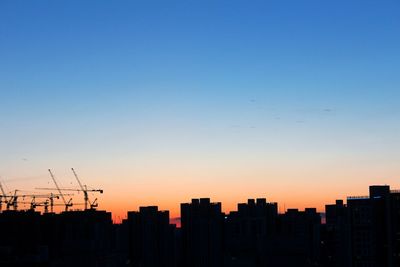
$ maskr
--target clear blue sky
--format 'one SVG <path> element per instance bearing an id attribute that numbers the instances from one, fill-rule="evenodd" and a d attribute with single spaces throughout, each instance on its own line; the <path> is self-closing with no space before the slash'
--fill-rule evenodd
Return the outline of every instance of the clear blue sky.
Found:
<path id="1" fill-rule="evenodd" d="M 356 191 L 364 192 L 369 183 L 389 183 L 399 187 L 400 133 L 400 1 L 319 1 L 266 1 L 147 1 L 31 1 L 5 0 L 0 3 L 0 176 L 10 180 L 25 177 L 47 177 L 46 168 L 55 168 L 60 173 L 74 166 L 86 174 L 88 180 L 115 191 L 133 187 L 137 190 L 135 205 L 143 203 L 155 193 L 149 189 L 167 188 L 169 184 L 181 183 L 187 195 L 170 189 L 170 195 L 153 197 L 162 203 L 207 193 L 199 184 L 216 185 L 209 195 L 220 200 L 230 201 L 228 193 L 237 199 L 245 195 L 280 192 L 287 197 L 286 187 L 294 186 L 304 193 L 319 188 L 333 191 L 329 197 Z M 32 186 L 36 182 L 12 183 L 8 187 Z M 323 196 L 316 197 L 305 204 L 319 203 L 326 200 Z M 231 189 L 225 189 L 227 184 L 236 185 Z"/>

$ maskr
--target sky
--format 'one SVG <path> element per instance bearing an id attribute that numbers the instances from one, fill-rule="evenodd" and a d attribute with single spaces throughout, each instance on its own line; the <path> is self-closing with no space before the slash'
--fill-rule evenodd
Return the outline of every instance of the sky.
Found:
<path id="1" fill-rule="evenodd" d="M 367 195 L 370 184 L 389 184 L 393 189 L 400 188 L 400 15 L 400 2 L 396 0 L 355 1 L 285 0 L 168 1 L 137 0 L 106 1 L 2 0 L 0 4 L 0 179 L 8 192 L 15 189 L 33 191 L 36 187 L 53 187 L 47 169 L 51 169 L 62 187 L 78 187 L 69 168 L 74 167 L 84 184 L 105 190 L 103 195 L 98 195 L 100 208 L 112 211 L 115 218 L 124 218 L 127 210 L 136 210 L 139 206 L 154 205 L 171 211 L 171 217 L 179 217 L 179 204 L 200 197 L 210 197 L 212 201 L 222 202 L 223 211 L 236 210 L 236 204 L 249 198 L 264 197 L 279 204 L 279 209 L 315 207 L 322 211 L 325 204 L 350 195 Z M 77 202 L 84 196 L 76 194 Z"/>

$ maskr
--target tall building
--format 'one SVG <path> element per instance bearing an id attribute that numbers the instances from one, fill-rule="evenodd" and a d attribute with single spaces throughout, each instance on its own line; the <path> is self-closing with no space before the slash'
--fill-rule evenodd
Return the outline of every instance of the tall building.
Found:
<path id="1" fill-rule="evenodd" d="M 370 192 L 369 196 L 361 197 L 348 197 L 348 206 L 350 219 L 351 235 L 352 266 L 357 267 L 365 266 L 376 267 L 385 267 L 400 266 L 400 252 L 399 248 L 400 236 L 400 193 L 396 191 L 390 191 L 390 186 L 370 186 Z"/>
<path id="2" fill-rule="evenodd" d="M 43 264 L 49 261 L 48 252 L 49 247 L 41 242 L 42 236 L 41 218 L 40 213 L 31 211 L 17 211 L 12 210 L 8 211 L 3 211 L 0 215 L 0 229 L 2 229 L 0 236 L 0 266 L 33 266 Z"/>
<path id="3" fill-rule="evenodd" d="M 192 199 L 192 203 L 187 203 L 181 204 L 181 227 L 182 249 L 182 266 L 187 267 L 219 267 L 223 266 L 223 235 L 224 215 L 221 211 L 221 203 L 211 203 L 209 198 L 202 198 L 200 199 Z"/>
<path id="4" fill-rule="evenodd" d="M 150 206 L 148 207 L 140 207 L 139 212 L 128 212 L 128 219 L 124 222 L 127 226 L 128 236 L 128 255 L 130 266 L 153 267 L 172 267 L 176 265 L 174 240 L 174 234 L 175 226 L 169 224 L 169 211 L 159 211 L 156 206 Z"/>
<path id="5" fill-rule="evenodd" d="M 85 210 L 83 211 L 70 211 L 57 214 L 54 219 L 58 229 L 59 234 L 58 239 L 58 244 L 52 249 L 58 249 L 59 257 L 55 258 L 55 262 L 60 259 L 64 266 L 109 266 L 113 260 L 110 256 L 112 251 L 112 235 L 113 231 L 112 222 L 112 217 L 111 212 L 91 210 Z"/>
<path id="6" fill-rule="evenodd" d="M 226 253 L 225 262 L 226 266 L 264 266 L 268 260 L 266 256 L 267 256 L 270 249 L 270 245 L 272 238 L 276 233 L 276 226 L 278 214 L 277 207 L 277 203 L 268 203 L 265 198 L 260 198 L 256 200 L 250 198 L 247 203 L 242 203 L 238 204 L 238 210 L 231 212 L 225 221 L 226 227 L 225 243 Z"/>
<path id="7" fill-rule="evenodd" d="M 391 260 L 392 266 L 400 266 L 400 190 L 392 190 L 390 194 L 390 229 L 391 229 L 389 233 L 388 234 L 390 241 L 389 241 L 391 245 L 391 256 L 389 256 L 393 259 Z"/>
<path id="8" fill-rule="evenodd" d="M 378 186 L 376 185 L 369 188 L 369 196 L 351 196 L 347 198 L 347 205 L 343 205 L 343 201 L 339 200 L 333 205 L 326 205 L 326 224 L 323 229 L 323 248 L 324 266 L 331 267 L 337 267 L 341 266 L 350 267 L 389 267 L 400 266 L 400 191 L 391 191 L 389 186 Z"/>
<path id="9" fill-rule="evenodd" d="M 29 211 L 5 211 L 0 214 L 0 227 L 2 230 L 0 241 L 0 266 L 58 266 L 62 267 L 67 266 L 83 266 L 88 267 L 93 266 L 114 266 L 110 257 L 112 250 L 112 228 L 111 213 L 103 211 L 85 210 L 87 211 L 74 211 L 64 212 L 60 214 L 49 213 L 41 215 L 39 212 Z"/>
<path id="10" fill-rule="evenodd" d="M 326 222 L 322 229 L 322 257 L 323 266 L 328 267 L 351 267 L 351 258 L 350 219 L 348 207 L 343 202 L 343 200 L 336 200 L 336 204 L 330 204 L 325 206 L 325 214 Z"/>
<path id="11" fill-rule="evenodd" d="M 320 236 L 321 218 L 319 213 L 317 213 L 315 208 L 306 208 L 303 212 L 296 209 L 289 209 L 283 214 L 279 214 L 277 225 L 277 232 L 272 243 L 271 249 L 268 255 L 269 266 L 278 267 L 290 266 L 305 267 L 318 266 L 320 253 Z"/>

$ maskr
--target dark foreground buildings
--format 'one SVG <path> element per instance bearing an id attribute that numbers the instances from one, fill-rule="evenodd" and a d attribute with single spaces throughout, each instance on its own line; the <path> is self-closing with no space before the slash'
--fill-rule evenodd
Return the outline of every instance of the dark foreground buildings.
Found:
<path id="1" fill-rule="evenodd" d="M 181 204 L 181 227 L 177 228 L 169 223 L 169 211 L 160 211 L 155 206 L 141 207 L 139 211 L 128 212 L 128 217 L 120 224 L 112 224 L 111 213 L 92 210 L 63 212 L 59 214 L 49 213 L 42 214 L 32 211 L 3 211 L 0 215 L 0 266 L 37 266 L 62 267 L 66 266 L 105 267 L 133 266 L 144 267 L 277 267 L 291 266 L 308 267 L 314 266 L 337 267 L 400 267 L 400 192 L 390 190 L 389 186 L 371 186 L 369 196 L 349 197 L 346 204 L 341 200 L 337 200 L 335 204 L 326 205 L 325 220 L 321 225 L 321 215 L 314 208 L 308 208 L 303 211 L 291 208 L 282 214 L 278 213 L 278 205 L 263 198 L 249 200 L 245 203 L 238 204 L 237 210 L 225 215 L 221 209 L 221 203 L 212 203 L 209 198 L 194 199 L 189 203 Z"/>
<path id="2" fill-rule="evenodd" d="M 171 267 L 176 266 L 175 247 L 175 226 L 169 224 L 169 211 L 159 211 L 155 205 L 150 207 L 141 207 L 139 212 L 128 212 L 128 218 L 122 223 L 127 225 L 125 234 L 127 235 L 128 243 L 127 263 L 132 266 L 146 266 L 153 267 L 160 266 Z"/>
<path id="3" fill-rule="evenodd" d="M 371 186 L 369 196 L 360 196 L 348 197 L 346 206 L 342 201 L 337 201 L 335 205 L 326 205 L 326 224 L 323 229 L 325 258 L 324 259 L 325 266 L 356 267 L 361 267 L 400 266 L 400 191 L 390 191 L 390 186 Z"/>
<path id="4" fill-rule="evenodd" d="M 224 252 L 223 248 L 224 220 L 224 215 L 221 210 L 221 203 L 211 203 L 209 198 L 203 198 L 199 199 L 193 199 L 191 203 L 181 204 L 181 231 L 182 255 L 181 266 L 206 267 L 214 267 L 223 266 L 223 258 Z"/>
<path id="5" fill-rule="evenodd" d="M 83 211 L 65 212 L 60 214 L 49 213 L 41 215 L 37 212 L 29 211 L 5 211 L 0 214 L 0 266 L 103 266 L 113 266 L 119 260 L 114 257 L 113 250 L 115 246 L 111 213 L 100 211 L 87 210 Z"/>

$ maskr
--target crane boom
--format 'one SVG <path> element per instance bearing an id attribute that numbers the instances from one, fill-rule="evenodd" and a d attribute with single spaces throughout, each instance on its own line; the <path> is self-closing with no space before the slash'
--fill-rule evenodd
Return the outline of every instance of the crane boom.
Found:
<path id="1" fill-rule="evenodd" d="M 2 185 L 0 181 L 0 188 L 3 195 L 5 196 L 6 194 Z"/>
<path id="2" fill-rule="evenodd" d="M 0 211 L 2 210 L 3 198 L 2 200 L 3 196 L 5 198 L 4 203 L 7 203 L 7 197 L 3 187 L 0 181 L 0 187 L 2 194 L 2 196 L 0 196 Z"/>
<path id="3" fill-rule="evenodd" d="M 95 201 L 91 202 L 90 202 L 88 194 L 88 192 L 100 192 L 102 195 L 103 191 L 104 190 L 98 189 L 88 190 L 86 185 L 82 185 L 82 184 L 77 174 L 74 169 L 75 168 L 71 168 L 72 171 L 81 189 L 81 190 L 84 194 L 85 211 L 87 208 L 88 210 L 88 205 L 90 205 L 90 209 L 93 209 L 98 206 L 97 202 L 97 198 Z"/>
<path id="4" fill-rule="evenodd" d="M 67 203 L 65 199 L 64 196 L 61 191 L 59 186 L 58 185 L 56 180 L 53 174 L 49 168 L 48 170 L 53 181 L 64 203 L 64 204 L 68 204 Z"/>
<path id="5" fill-rule="evenodd" d="M 78 177 L 78 176 L 75 171 L 74 168 L 71 168 L 72 171 L 80 187 L 84 194 L 84 200 L 85 206 L 85 210 L 87 210 L 88 206 L 89 199 L 87 190 L 86 186 L 84 187 L 81 183 Z"/>
<path id="6" fill-rule="evenodd" d="M 79 185 L 83 192 L 84 191 L 86 190 L 86 188 L 84 188 L 79 179 L 78 176 L 75 171 L 74 168 L 71 168 L 72 171 Z"/>
<path id="7" fill-rule="evenodd" d="M 84 190 L 79 189 L 65 188 L 60 188 L 61 191 L 70 191 L 81 192 Z M 56 188 L 34 188 L 37 190 L 50 190 L 54 191 L 59 189 Z M 89 189 L 85 191 L 92 192 L 98 192 L 102 193 L 103 191 L 104 190 Z M 64 196 L 66 195 L 65 193 Z"/>
<path id="8" fill-rule="evenodd" d="M 18 190 L 15 190 L 13 196 L 11 196 L 9 201 L 7 201 L 7 209 L 8 211 L 11 206 L 12 206 L 14 210 L 17 210 L 18 206 L 18 198 L 19 196 L 17 194 Z"/>
<path id="9" fill-rule="evenodd" d="M 61 197 L 65 205 L 65 210 L 68 211 L 68 207 L 71 206 L 72 206 L 71 200 L 67 202 L 65 199 L 65 198 L 59 186 L 58 185 L 56 180 L 53 174 L 49 168 L 48 170 L 53 181 L 55 185 L 57 190 L 58 190 L 59 194 Z"/>

